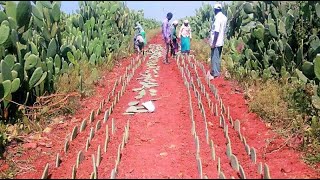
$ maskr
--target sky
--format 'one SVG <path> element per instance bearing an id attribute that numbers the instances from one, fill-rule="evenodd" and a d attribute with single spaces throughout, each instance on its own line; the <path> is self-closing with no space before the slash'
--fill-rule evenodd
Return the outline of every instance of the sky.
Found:
<path id="1" fill-rule="evenodd" d="M 195 10 L 201 7 L 203 3 L 207 3 L 211 5 L 213 5 L 217 2 L 223 2 L 221 1 L 126 1 L 127 5 L 130 9 L 138 10 L 142 9 L 146 18 L 152 18 L 161 21 L 165 18 L 168 12 L 172 12 L 173 14 L 173 19 L 179 19 L 183 18 L 187 16 L 192 16 L 195 14 Z M 61 8 L 63 12 L 70 13 L 74 12 L 79 8 L 78 1 L 62 1 L 61 4 Z"/>

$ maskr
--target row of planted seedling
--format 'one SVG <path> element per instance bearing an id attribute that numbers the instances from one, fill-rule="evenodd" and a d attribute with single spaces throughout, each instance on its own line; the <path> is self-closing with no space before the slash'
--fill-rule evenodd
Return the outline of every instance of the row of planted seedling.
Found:
<path id="1" fill-rule="evenodd" d="M 236 156 L 232 154 L 231 148 L 231 144 L 230 139 L 228 135 L 228 127 L 224 121 L 223 113 L 227 112 L 226 111 L 223 104 L 221 102 L 223 101 L 219 101 L 220 103 L 220 107 L 221 111 L 220 115 L 220 120 L 219 124 L 224 130 L 224 135 L 227 141 L 226 155 L 227 155 L 231 165 L 233 168 L 235 170 L 240 173 L 240 177 L 243 178 L 245 178 L 245 174 L 241 165 L 239 164 Z M 198 86 L 201 88 L 201 92 L 207 97 L 209 108 L 210 108 L 212 113 L 216 116 L 218 115 L 218 111 L 217 104 L 215 104 L 215 110 L 213 113 L 213 104 L 211 105 L 211 102 L 209 96 L 200 80 L 199 76 L 198 75 L 196 65 L 194 68 L 197 79 Z M 219 162 L 218 165 L 219 178 L 225 178 L 225 177 L 222 171 L 220 171 Z M 215 97 L 219 97 L 217 95 L 217 91 L 214 91 Z M 211 148 L 213 148 L 213 143 L 211 140 Z M 190 64 L 192 64 L 191 66 L 195 66 L 190 62 L 190 59 L 188 59 Z M 198 98 L 198 100 L 201 104 L 201 98 Z M 204 113 L 202 113 L 204 117 L 204 119 L 206 118 Z M 202 112 L 204 111 L 202 107 Z M 206 137 L 207 139 L 208 142 L 208 137 Z M 208 135 L 207 133 L 206 131 L 206 135 Z M 214 149 L 211 150 L 214 151 Z M 191 83 L 192 85 L 192 80 Z"/>
<path id="2" fill-rule="evenodd" d="M 201 179 L 206 178 L 206 179 L 208 178 L 207 176 L 203 176 L 202 163 L 200 155 L 200 144 L 199 137 L 197 134 L 194 118 L 194 113 L 192 104 L 191 93 L 190 89 L 191 84 L 188 80 L 187 76 L 191 76 L 185 70 L 183 66 L 181 66 L 179 62 L 180 56 L 180 54 L 177 58 L 177 64 L 181 74 L 184 81 L 184 83 L 187 88 L 189 102 L 190 112 L 190 118 L 192 126 L 191 127 L 191 133 L 194 138 L 195 143 L 196 153 L 195 158 L 196 156 L 197 166 L 200 180 Z M 184 57 L 181 58 L 183 58 L 182 63 L 184 66 Z M 207 132 L 207 127 L 206 130 L 206 134 Z M 206 136 L 208 137 L 207 134 Z"/>
<path id="3" fill-rule="evenodd" d="M 103 99 L 99 106 L 98 110 L 97 108 L 96 115 L 94 110 L 91 111 L 89 118 L 89 124 L 93 123 L 95 116 L 97 116 L 102 112 L 103 106 L 111 100 L 111 96 L 114 99 L 111 104 L 108 110 L 106 110 L 104 116 L 103 123 L 106 123 L 113 110 L 115 106 L 119 101 L 120 97 L 124 94 L 126 87 L 131 80 L 137 68 L 141 65 L 145 58 L 141 59 L 139 56 L 135 59 L 133 59 L 126 69 L 125 73 L 116 80 L 112 90 L 108 95 L 107 100 Z M 87 126 L 87 121 L 85 118 L 81 123 L 79 130 L 78 129 L 78 125 L 74 127 L 71 133 L 71 138 L 67 137 L 64 146 L 64 153 L 66 154 L 68 151 L 71 140 L 72 142 L 77 136 L 77 135 L 85 130 Z M 101 122 L 100 120 L 96 122 L 95 130 L 92 126 L 90 130 L 89 136 L 86 142 L 85 149 L 87 151 L 90 145 L 90 142 L 94 136 L 94 135 L 101 127 Z M 76 165 L 72 169 L 72 178 L 75 178 L 75 173 L 79 163 L 84 159 L 81 149 L 78 153 Z M 48 178 L 49 163 L 47 163 L 44 170 L 41 178 L 44 179 Z M 56 157 L 56 168 L 60 166 L 61 160 L 59 152 Z M 109 137 L 110 136 L 106 135 L 106 140 L 104 146 L 105 153 L 107 149 L 107 145 L 109 141 Z M 117 85 L 122 85 L 121 89 L 115 96 L 115 90 L 116 92 Z M 115 130 L 115 125 L 113 117 L 112 120 L 112 134 Z M 100 151 L 100 145 L 98 146 L 98 155 Z M 100 164 L 100 159 L 96 161 Z M 108 131 L 106 128 L 106 134 Z M 96 174 L 95 175 L 96 178 Z"/>
<path id="4" fill-rule="evenodd" d="M 218 92 L 214 85 L 210 83 L 210 82 L 207 78 L 206 81 L 211 91 L 214 95 L 214 96 L 219 103 L 220 109 L 221 109 L 219 122 L 220 126 L 224 129 L 224 133 L 227 140 L 227 154 L 229 159 L 230 159 L 232 167 L 236 170 L 239 171 L 241 178 L 245 178 L 245 174 L 241 165 L 239 165 L 238 161 L 236 156 L 232 154 L 231 149 L 231 144 L 230 139 L 228 135 L 228 127 L 225 120 L 224 115 L 226 115 L 231 125 L 237 132 L 241 141 L 244 143 L 245 149 L 247 153 L 250 157 L 252 161 L 256 164 L 256 150 L 248 145 L 245 138 L 241 133 L 240 128 L 240 121 L 238 120 L 237 119 L 234 123 L 231 116 L 230 115 L 229 106 L 226 111 L 226 109 L 223 103 L 221 98 L 219 97 Z M 205 91 L 205 87 L 204 86 L 201 82 L 200 78 L 197 72 L 196 64 L 201 69 L 202 69 L 204 75 L 206 74 L 204 66 L 199 62 L 195 60 L 194 61 L 196 65 L 193 64 L 190 60 L 192 58 L 188 58 L 188 61 L 190 65 L 195 72 L 197 79 L 198 86 L 201 88 L 201 91 L 207 99 L 210 110 L 211 108 L 211 113 L 212 113 L 216 116 L 218 116 L 218 112 L 217 103 L 215 103 L 215 111 L 213 111 L 213 104 L 209 98 L 209 94 Z M 267 164 L 264 164 L 264 169 L 262 173 L 262 162 L 260 162 L 258 166 L 258 173 L 263 175 L 264 178 L 270 178 L 270 176 L 269 169 Z M 186 74 L 190 77 L 190 72 L 188 69 Z M 194 87 L 193 81 L 191 78 L 191 86 Z M 205 114 L 203 113 L 202 113 L 204 117 L 205 120 Z M 201 97 L 200 100 L 198 97 L 198 101 L 201 101 Z M 201 108 L 204 106 L 200 106 Z M 204 112 L 203 110 L 202 108 L 202 112 Z"/>

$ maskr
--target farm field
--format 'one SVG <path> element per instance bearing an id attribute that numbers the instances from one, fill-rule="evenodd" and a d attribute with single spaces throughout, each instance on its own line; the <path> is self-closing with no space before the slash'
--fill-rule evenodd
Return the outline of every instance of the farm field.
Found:
<path id="1" fill-rule="evenodd" d="M 89 178 L 93 176 L 101 178 L 218 178 L 223 176 L 227 178 L 261 178 L 265 177 L 274 178 L 318 178 L 318 173 L 300 160 L 298 153 L 287 147 L 277 150 L 277 146 L 282 143 L 284 139 L 279 138 L 270 145 L 264 140 L 276 136 L 257 115 L 249 112 L 241 91 L 233 82 L 227 81 L 222 78 L 208 84 L 203 69 L 208 67 L 194 60 L 192 56 L 188 59 L 180 55 L 168 65 L 164 65 L 160 60 L 163 56 L 164 47 L 160 34 L 149 42 L 148 52 L 145 57 L 138 58 L 134 56 L 121 61 L 121 66 L 115 68 L 106 75 L 104 82 L 109 88 L 97 87 L 95 96 L 82 100 L 80 110 L 73 116 L 66 118 L 63 123 L 58 123 L 52 126 L 49 133 L 34 134 L 30 137 L 30 142 L 24 145 L 25 149 L 20 157 L 15 157 L 15 162 L 24 169 L 15 178 L 41 178 L 47 163 L 49 168 L 45 177 L 52 178 Z M 155 111 L 151 113 L 140 112 L 133 115 L 125 114 L 130 102 L 139 101 L 138 105 L 154 98 Z M 145 80 L 142 75 L 149 75 L 150 79 L 154 79 L 157 86 L 149 88 L 141 86 Z M 133 89 L 144 87 L 145 95 L 139 100 L 135 99 L 141 90 L 134 93 Z M 71 140 L 74 127 L 78 128 L 75 138 Z M 150 96 L 150 89 L 156 89 L 156 95 Z M 57 154 L 59 154 L 59 166 L 57 166 Z M 83 129 L 83 123 L 85 119 L 87 123 Z M 17 152 L 17 147 L 9 150 Z M 64 146 L 68 141 L 68 149 Z M 88 140 L 89 146 L 85 147 Z M 90 139 L 91 130 L 93 134 Z M 155 74 L 154 69 L 158 69 Z M 34 139 L 39 136 L 39 140 Z M 121 91 L 124 86 L 125 90 Z"/>
<path id="2" fill-rule="evenodd" d="M 0 1 L 0 178 L 29 179 L 143 178 L 216 179 L 251 179 L 298 178 L 311 179 L 320 177 L 320 123 L 319 118 L 320 102 L 318 85 L 320 81 L 320 6 L 319 2 L 303 1 L 290 2 L 270 1 L 253 2 L 242 1 L 223 4 L 223 12 L 228 18 L 225 43 L 223 49 L 221 63 L 222 75 L 210 81 L 205 77 L 210 67 L 210 50 L 208 39 L 214 15 L 213 5 L 204 4 L 191 16 L 186 17 L 192 28 L 191 52 L 189 56 L 181 54 L 169 58 L 169 64 L 163 64 L 166 50 L 161 31 L 161 22 L 145 17 L 143 10 L 136 11 L 129 8 L 123 1 L 79 1 L 79 10 L 69 15 L 61 11 L 61 1 Z M 145 30 L 147 42 L 144 53 L 137 54 L 134 50 L 133 39 L 138 21 Z"/>

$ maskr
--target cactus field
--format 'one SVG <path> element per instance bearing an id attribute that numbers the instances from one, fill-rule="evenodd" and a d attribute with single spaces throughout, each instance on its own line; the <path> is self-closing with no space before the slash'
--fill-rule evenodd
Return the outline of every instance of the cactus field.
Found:
<path id="1" fill-rule="evenodd" d="M 165 48 L 159 33 L 155 38 L 150 40 L 145 56 L 132 56 L 121 61 L 121 65 L 110 72 L 104 82 L 107 86 L 103 88 L 98 86 L 96 95 L 83 100 L 79 106 L 83 107 L 73 117 L 66 117 L 67 123 L 58 123 L 52 126 L 52 131 L 48 133 L 35 134 L 29 137 L 29 143 L 36 143 L 36 148 L 25 149 L 19 156 L 15 156 L 14 161 L 20 168 L 19 172 L 15 178 L 145 178 L 258 178 L 317 178 L 319 174 L 300 160 L 297 152 L 287 147 L 274 151 L 283 140 L 279 139 L 268 145 L 266 140 L 275 135 L 255 114 L 249 113 L 241 92 L 236 93 L 234 84 L 221 78 L 209 83 L 205 77 L 207 65 L 198 62 L 192 54 L 188 57 L 180 55 L 168 65 L 163 65 L 162 60 Z M 138 111 L 141 103 L 152 99 L 156 108 L 154 112 Z M 10 147 L 9 151 L 16 151 L 19 147 Z M 42 137 L 36 140 L 36 136 Z"/>
<path id="2" fill-rule="evenodd" d="M 319 164 L 312 166 L 301 159 L 303 153 L 292 147 L 304 142 L 304 137 L 287 140 L 279 134 L 257 114 L 250 111 L 244 90 L 236 80 L 249 78 L 255 82 L 278 78 L 313 85 L 315 93 L 310 100 L 310 105 L 319 109 L 317 90 L 320 76 L 319 67 L 318 28 L 311 28 L 312 35 L 292 27 L 300 24 L 299 16 L 303 16 L 308 24 L 319 23 L 316 15 L 320 17 L 320 7 L 318 3 L 299 2 L 304 8 L 299 8 L 295 5 L 270 1 L 234 3 L 224 6 L 229 19 L 228 36 L 223 53 L 223 76 L 210 81 L 206 76 L 210 63 L 205 62 L 194 50 L 189 56 L 178 53 L 176 57 L 170 57 L 169 64 L 163 64 L 166 48 L 160 31 L 149 39 L 144 53 L 133 54 L 132 44 L 135 22 L 140 21 L 147 33 L 160 27 L 160 23 L 152 19 L 146 19 L 142 13 L 131 10 L 123 2 L 95 1 L 84 1 L 79 3 L 80 9 L 76 13 L 68 15 L 60 11 L 61 4 L 57 1 L 22 1 L 16 2 L 0 1 L 0 92 L 0 113 L 3 123 L 17 123 L 41 97 L 54 94 L 62 87 L 57 87 L 59 78 L 75 73 L 75 79 L 70 80 L 69 85 L 74 84 L 82 96 L 74 112 L 53 118 L 46 128 L 34 132 L 30 132 L 22 138 L 18 137 L 5 147 L 4 158 L 0 158 L 0 177 L 19 179 L 122 179 L 141 178 L 210 179 L 289 179 L 298 178 L 311 179 L 320 177 Z M 204 5 L 193 17 L 189 17 L 191 26 L 196 30 L 195 37 L 202 40 L 207 37 L 213 13 L 211 5 Z M 313 111 L 305 119 L 319 126 L 317 111 Z M 94 87 L 92 95 L 87 95 L 84 88 L 88 83 Z M 87 62 L 91 74 L 86 74 L 81 64 Z M 101 75 L 97 79 L 99 66 L 108 67 Z M 4 133 L 0 131 L 0 151 L 4 140 Z M 306 33 L 311 38 L 303 37 L 298 40 L 298 33 Z M 147 107 L 146 102 L 154 104 L 154 112 Z M 37 110 L 33 122 L 40 122 Z M 230 72 L 234 79 L 226 78 L 225 72 Z M 298 44 L 292 45 L 295 40 Z"/>

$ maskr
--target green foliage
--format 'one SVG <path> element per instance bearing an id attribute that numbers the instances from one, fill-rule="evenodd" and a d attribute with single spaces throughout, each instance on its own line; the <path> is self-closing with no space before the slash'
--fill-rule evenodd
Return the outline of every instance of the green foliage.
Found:
<path id="1" fill-rule="evenodd" d="M 53 93 L 58 91 L 57 83 L 61 77 L 72 73 L 74 77 L 78 78 L 82 75 L 88 75 L 88 83 L 96 83 L 98 78 L 98 73 L 95 67 L 115 61 L 120 57 L 128 54 L 132 48 L 132 40 L 134 33 L 135 22 L 139 22 L 148 34 L 149 30 L 159 26 L 159 22 L 151 19 L 145 19 L 142 11 L 135 12 L 127 7 L 124 2 L 108 1 L 79 1 L 80 8 L 78 12 L 70 15 L 60 11 L 61 3 L 57 1 L 36 1 L 32 4 L 31 1 L 6 1 L 1 5 L 0 14 L 0 84 L 0 97 L 3 101 L 0 102 L 1 112 L 0 116 L 6 123 L 8 119 L 17 118 L 18 106 L 10 101 L 31 106 L 36 102 L 37 97 L 47 94 Z M 87 65 L 89 69 L 95 69 L 92 73 L 84 72 L 79 65 L 82 61 L 87 62 L 91 62 L 93 66 Z M 74 83 L 78 86 L 80 91 L 81 85 Z"/>

